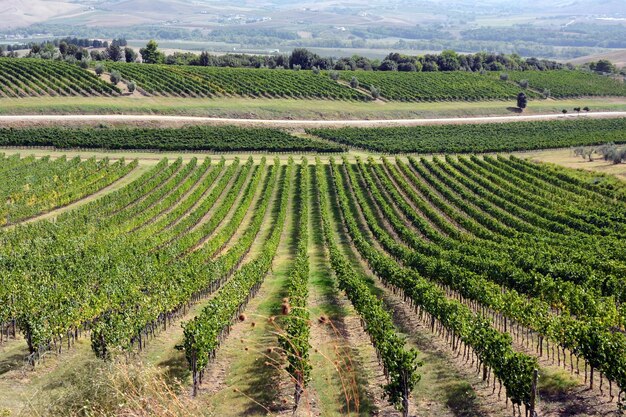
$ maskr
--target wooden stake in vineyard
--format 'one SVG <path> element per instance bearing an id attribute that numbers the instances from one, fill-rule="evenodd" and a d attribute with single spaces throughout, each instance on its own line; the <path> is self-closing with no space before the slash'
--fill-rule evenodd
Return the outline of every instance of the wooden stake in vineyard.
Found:
<path id="1" fill-rule="evenodd" d="M 530 417 L 538 417 L 536 410 L 537 389 L 538 381 L 538 371 L 536 368 L 533 373 L 532 387 L 531 389 L 530 402 L 529 413 Z"/>

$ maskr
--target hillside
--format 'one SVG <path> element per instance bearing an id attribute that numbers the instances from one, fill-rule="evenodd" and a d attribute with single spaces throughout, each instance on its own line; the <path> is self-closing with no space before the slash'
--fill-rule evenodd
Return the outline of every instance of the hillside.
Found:
<path id="1" fill-rule="evenodd" d="M 615 65 L 619 68 L 626 67 L 626 50 L 620 48 L 620 50 L 585 56 L 577 58 L 570 60 L 571 63 L 575 65 L 579 65 L 590 62 L 595 62 L 602 59 L 611 61 Z"/>
<path id="2" fill-rule="evenodd" d="M 6 97 L 47 96 L 83 96 L 116 95 L 128 90 L 127 86 L 133 83 L 141 96 L 207 98 L 230 97 L 320 99 L 356 101 L 373 101 L 378 98 L 387 101 L 413 102 L 515 100 L 518 93 L 524 90 L 519 84 L 522 80 L 529 80 L 526 95 L 531 99 L 607 96 L 626 97 L 626 88 L 622 81 L 578 71 L 542 71 L 510 72 L 508 79 L 501 79 L 499 72 L 475 73 L 461 71 L 447 72 L 338 71 L 336 81 L 326 72 L 260 69 L 114 63 L 110 62 L 103 64 L 108 71 L 119 73 L 123 82 L 111 86 L 109 74 L 98 77 L 90 71 L 62 62 L 33 59 L 0 59 L 0 76 L 4 82 L 0 89 L 0 95 Z M 359 85 L 352 88 L 350 84 L 354 78 Z"/>
<path id="3" fill-rule="evenodd" d="M 86 8 L 74 2 L 49 0 L 0 0 L 0 30 L 13 29 L 31 25 L 31 24 L 44 22 L 62 16 L 78 13 Z"/>
<path id="4" fill-rule="evenodd" d="M 583 407 L 611 416 L 618 407 L 612 391 L 625 385 L 623 370 L 626 336 L 614 330 L 623 320 L 613 301 L 625 298 L 618 280 L 624 267 L 623 246 L 626 187 L 610 176 L 584 173 L 507 156 L 392 158 L 354 156 L 318 159 L 249 157 L 148 157 L 129 165 L 91 159 L 87 161 L 0 155 L 5 181 L 0 188 L 4 208 L 36 215 L 61 203 L 30 205 L 28 201 L 46 201 L 55 196 L 55 183 L 68 184 L 60 190 L 78 198 L 100 192 L 108 183 L 114 186 L 85 204 L 60 209 L 53 222 L 43 221 L 3 230 L 0 294 L 0 408 L 4 413 L 41 412 L 63 416 L 88 409 L 103 415 L 129 415 L 149 404 L 154 415 L 263 415 L 268 410 L 291 412 L 295 405 L 303 415 L 338 415 L 347 407 L 366 414 L 382 412 L 400 416 L 386 397 L 411 415 L 419 410 L 427 417 L 456 415 L 462 409 L 488 416 L 509 415 L 511 403 L 550 417 L 569 407 Z M 38 403 L 22 403 L 18 396 L 46 392 Z"/>

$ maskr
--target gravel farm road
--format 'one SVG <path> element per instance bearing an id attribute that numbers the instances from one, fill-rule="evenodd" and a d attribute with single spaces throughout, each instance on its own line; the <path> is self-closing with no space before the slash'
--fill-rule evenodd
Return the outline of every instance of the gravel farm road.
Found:
<path id="1" fill-rule="evenodd" d="M 193 124 L 254 126 L 293 128 L 338 127 L 370 127 L 393 126 L 411 126 L 449 124 L 471 124 L 526 121 L 556 120 L 586 118 L 621 118 L 626 117 L 626 112 L 602 112 L 575 114 L 555 114 L 470 117 L 417 119 L 337 120 L 271 120 L 251 119 L 156 115 L 117 115 L 113 114 L 105 115 L 6 115 L 0 116 L 0 127 L 8 127 L 15 126 L 26 127 L 31 124 L 36 125 L 60 125 L 79 123 L 122 123 L 126 124 L 145 123 L 152 123 L 170 125 Z"/>

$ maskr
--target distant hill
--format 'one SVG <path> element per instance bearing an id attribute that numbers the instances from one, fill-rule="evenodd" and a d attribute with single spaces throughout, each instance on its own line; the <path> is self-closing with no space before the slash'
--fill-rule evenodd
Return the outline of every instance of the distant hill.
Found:
<path id="1" fill-rule="evenodd" d="M 44 22 L 52 18 L 71 14 L 79 12 L 85 9 L 85 6 L 80 4 L 61 1 L 37 0 L 0 0 L 0 30 L 3 30 L 27 26 L 36 23 Z"/>
<path id="2" fill-rule="evenodd" d="M 622 49 L 624 50 L 619 50 L 610 52 L 592 55 L 585 56 L 571 60 L 569 61 L 576 65 L 597 61 L 601 59 L 605 59 L 610 61 L 615 64 L 619 68 L 626 67 L 626 49 Z"/>

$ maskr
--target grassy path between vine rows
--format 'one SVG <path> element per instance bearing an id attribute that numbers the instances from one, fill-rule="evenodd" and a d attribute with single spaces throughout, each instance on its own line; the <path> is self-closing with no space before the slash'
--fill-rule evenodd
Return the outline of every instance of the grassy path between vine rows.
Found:
<path id="1" fill-rule="evenodd" d="M 162 333 L 158 338 L 149 343 L 143 355 L 144 360 L 163 369 L 166 375 L 170 378 L 175 378 L 187 385 L 191 384 L 191 374 L 183 351 L 177 350 L 176 346 L 183 344 L 183 332 L 182 323 L 190 320 L 199 314 L 216 293 L 192 306 L 184 316 L 175 320 L 167 331 Z M 258 186 L 250 206 L 238 230 L 245 230 L 248 226 L 255 208 L 260 199 L 264 187 Z M 220 222 L 216 231 L 222 228 L 228 223 L 237 207 L 235 203 L 229 212 L 222 222 Z M 239 235 L 234 235 L 230 242 L 237 242 Z M 243 191 L 238 197 L 238 200 L 243 195 Z M 262 185 L 265 178 L 261 178 Z M 213 185 L 217 184 L 218 178 Z M 210 194 L 210 189 L 206 194 Z"/>
<path id="2" fill-rule="evenodd" d="M 367 382 L 366 387 L 366 397 L 370 407 L 380 415 L 387 416 L 394 416 L 398 414 L 394 409 L 383 397 L 383 391 L 382 386 L 386 385 L 386 380 L 384 376 L 382 367 L 377 358 L 375 350 L 369 338 L 363 329 L 355 311 L 355 320 L 347 324 L 348 329 L 352 332 L 359 333 L 363 344 L 359 346 L 359 355 L 363 368 L 359 370 L 358 374 Z M 339 206 L 336 193 L 331 179 L 327 174 L 326 179 L 328 184 L 331 222 L 334 226 L 334 233 L 337 238 L 339 247 L 358 273 L 362 276 L 366 277 L 367 273 L 365 265 L 359 261 L 352 250 L 350 240 L 343 225 Z M 329 174 L 329 170 L 325 173 Z"/>
<path id="3" fill-rule="evenodd" d="M 280 314 L 280 306 L 286 280 L 294 256 L 293 195 L 292 190 L 288 203 L 287 215 L 278 250 L 271 269 L 256 296 L 250 301 L 245 310 L 245 320 L 234 324 L 227 338 L 217 352 L 216 360 L 207 367 L 198 400 L 206 404 L 212 414 L 222 416 L 260 416 L 279 412 L 284 406 L 280 393 L 280 385 L 286 378 L 286 374 L 275 366 L 267 366 L 266 362 L 276 363 L 281 361 L 276 349 L 277 345 L 276 326 L 280 326 L 280 317 L 270 323 L 269 318 Z M 279 193 L 274 193 L 270 216 L 265 217 L 260 232 L 244 262 L 254 259 L 259 253 L 274 224 L 278 209 Z"/>
<path id="4" fill-rule="evenodd" d="M 309 259 L 310 271 L 308 288 L 309 292 L 307 304 L 311 320 L 311 350 L 310 357 L 312 368 L 309 390 L 315 393 L 321 415 L 330 417 L 350 415 L 370 416 L 373 410 L 373 405 L 367 395 L 367 377 L 360 372 L 364 369 L 363 359 L 371 356 L 372 350 L 368 340 L 360 338 L 362 331 L 358 332 L 360 325 L 358 315 L 350 303 L 338 288 L 331 269 L 323 240 L 319 201 L 316 187 L 310 186 L 309 247 Z M 354 391 L 359 401 L 358 414 L 356 412 L 355 401 L 348 401 L 347 397 Z M 315 181 L 315 173 L 313 165 L 309 174 L 311 181 Z M 321 317 L 328 318 L 328 325 L 319 321 Z M 347 369 L 346 364 L 352 364 L 351 370 Z"/>
<path id="5" fill-rule="evenodd" d="M 588 389 L 583 382 L 582 376 L 576 377 L 565 369 L 558 366 L 555 362 L 544 357 L 539 359 L 540 373 L 538 412 L 540 416 L 553 417 L 564 415 L 614 415 L 616 410 L 616 404 L 609 399 L 605 388 L 604 397 L 600 392 L 597 382 L 595 390 Z M 396 314 L 396 319 L 404 329 L 416 329 L 428 330 L 420 324 L 412 310 L 405 305 L 401 298 L 383 286 L 381 281 L 376 278 L 377 285 L 385 294 L 385 300 Z M 367 201 L 381 221 L 381 225 L 394 239 L 401 241 L 390 224 L 386 221 L 382 212 L 365 187 Z M 518 351 L 536 356 L 536 343 L 529 346 L 525 342 L 525 332 L 520 332 L 520 338 L 513 337 L 513 346 Z M 365 233 L 372 242 L 377 241 L 368 229 L 361 211 L 352 197 L 354 192 L 349 193 L 352 208 Z M 478 380 L 479 389 L 487 397 L 493 400 L 493 390 Z M 374 243 L 381 252 L 386 253 L 379 244 Z M 498 406 L 497 402 L 492 402 L 492 406 Z M 513 336 L 513 327 L 509 331 Z M 460 362 L 455 357 L 456 363 Z"/>
<path id="6" fill-rule="evenodd" d="M 507 414 L 503 400 L 499 401 L 496 395 L 491 394 L 491 388 L 486 386 L 471 367 L 456 357 L 444 340 L 431 332 L 429 328 L 421 323 L 410 307 L 390 290 L 389 291 L 368 267 L 350 240 L 347 229 L 342 223 L 338 223 L 343 249 L 355 268 L 365 277 L 370 288 L 385 304 L 393 316 L 394 322 L 400 333 L 407 337 L 407 347 L 418 349 L 419 359 L 423 364 L 417 371 L 422 375 L 411 396 L 411 415 L 434 417 L 451 416 L 477 417 L 482 416 L 498 416 Z M 329 187 L 332 204 L 332 211 L 337 223 L 342 217 L 338 204 L 336 192 L 333 187 Z M 367 228 L 361 225 L 370 242 L 376 246 L 376 241 Z M 354 212 L 356 202 L 350 198 L 349 202 Z M 357 215 L 357 220 L 362 220 Z"/>

